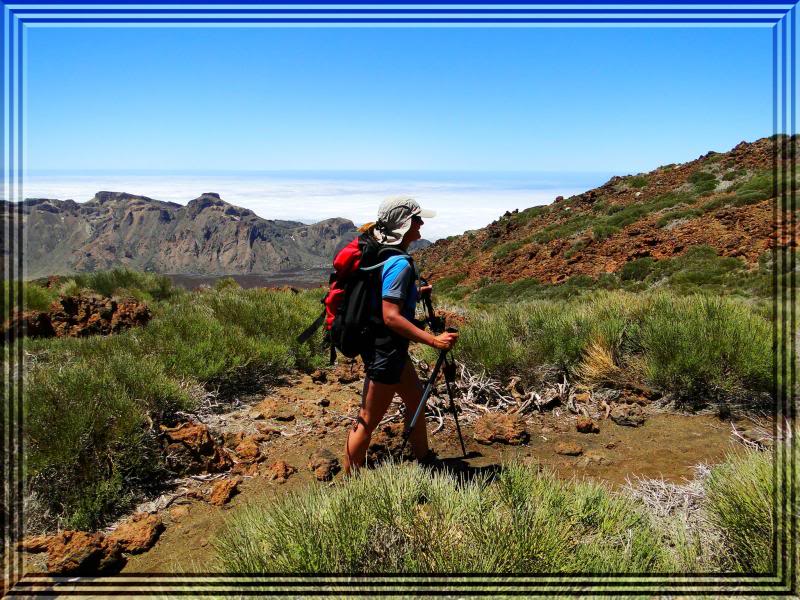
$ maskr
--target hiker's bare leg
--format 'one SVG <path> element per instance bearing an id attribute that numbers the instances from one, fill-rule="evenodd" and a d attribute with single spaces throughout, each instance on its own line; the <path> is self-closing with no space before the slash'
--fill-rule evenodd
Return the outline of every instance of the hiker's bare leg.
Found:
<path id="1" fill-rule="evenodd" d="M 367 379 L 362 394 L 362 404 L 359 414 L 359 418 L 348 433 L 345 451 L 344 470 L 346 474 L 356 470 L 364 465 L 371 435 L 385 414 L 394 396 L 397 386 L 378 383 Z"/>
<path id="2" fill-rule="evenodd" d="M 409 357 L 404 367 L 398 388 L 398 393 L 405 405 L 405 426 L 409 425 L 416 411 L 423 394 L 423 389 L 412 363 Z M 424 412 L 418 420 L 409 438 L 412 451 L 418 460 L 423 458 L 428 453 L 428 443 L 426 422 Z"/>

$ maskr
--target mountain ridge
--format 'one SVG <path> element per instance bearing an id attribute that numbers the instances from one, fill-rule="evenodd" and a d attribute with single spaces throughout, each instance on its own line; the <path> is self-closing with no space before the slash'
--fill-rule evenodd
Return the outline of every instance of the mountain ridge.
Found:
<path id="1" fill-rule="evenodd" d="M 355 235 L 356 229 L 352 221 L 337 217 L 310 224 L 293 221 L 263 219 L 250 210 L 229 204 L 213 192 L 204 193 L 184 205 L 123 192 L 100 191 L 87 202 L 41 198 L 27 198 L 20 204 L 27 239 L 24 256 L 28 278 L 123 267 L 140 270 L 184 274 L 220 275 L 236 274 L 272 274 L 284 271 L 328 267 L 335 251 Z M 6 218 L 14 205 L 0 201 L 0 217 Z M 4 254 L 9 249 L 3 244 Z"/>

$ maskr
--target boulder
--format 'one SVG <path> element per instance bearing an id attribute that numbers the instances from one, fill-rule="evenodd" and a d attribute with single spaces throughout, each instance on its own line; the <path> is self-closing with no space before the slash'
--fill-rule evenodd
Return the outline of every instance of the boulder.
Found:
<path id="1" fill-rule="evenodd" d="M 644 412 L 638 404 L 616 404 L 612 409 L 610 413 L 610 418 L 617 424 L 623 426 L 628 426 L 637 427 L 643 425 L 646 420 Z"/>
<path id="2" fill-rule="evenodd" d="M 278 483 L 283 483 L 293 474 L 297 472 L 296 468 L 286 463 L 285 461 L 279 460 L 272 464 L 267 470 L 267 475 L 269 479 L 277 482 Z"/>
<path id="3" fill-rule="evenodd" d="M 215 483 L 212 488 L 209 497 L 209 503 L 216 506 L 221 506 L 227 503 L 231 498 L 238 491 L 238 487 L 242 480 L 241 476 L 237 476 L 232 478 L 223 479 Z"/>
<path id="4" fill-rule="evenodd" d="M 66 530 L 54 536 L 48 546 L 48 552 L 47 569 L 49 573 L 62 575 L 71 574 L 92 575 L 118 573 L 126 562 L 121 547 L 117 542 L 111 542 L 101 533 L 92 533 Z"/>
<path id="5" fill-rule="evenodd" d="M 328 449 L 320 449 L 312 455 L 308 466 L 313 472 L 318 481 L 330 481 L 341 469 L 338 458 Z"/>
<path id="6" fill-rule="evenodd" d="M 569 456 L 578 456 L 583 453 L 583 449 L 581 445 L 573 442 L 565 441 L 556 443 L 554 449 L 557 454 Z"/>
<path id="7" fill-rule="evenodd" d="M 279 402 L 272 400 L 271 400 L 260 403 L 259 408 L 265 417 L 279 421 L 293 421 L 295 417 L 294 413 L 285 401 Z"/>
<path id="8" fill-rule="evenodd" d="M 189 515 L 190 510 L 189 506 L 185 505 L 174 506 L 171 510 L 170 508 L 169 514 L 170 518 L 174 521 L 179 521 Z"/>
<path id="9" fill-rule="evenodd" d="M 228 470 L 231 466 L 232 462 L 227 453 L 213 439 L 206 425 L 190 421 L 171 428 L 161 426 L 162 438 L 165 445 L 166 461 L 168 466 L 173 470 L 179 473 L 191 474 L 200 473 L 214 473 Z"/>
<path id="10" fill-rule="evenodd" d="M 340 384 L 347 384 L 355 382 L 363 378 L 364 377 L 363 366 L 360 362 L 352 361 L 354 362 L 347 362 L 341 363 L 336 365 L 335 374 Z"/>
<path id="11" fill-rule="evenodd" d="M 260 449 L 258 441 L 254 436 L 250 436 L 243 439 L 235 448 L 235 452 L 241 461 L 246 462 L 258 462 L 263 459 Z"/>
<path id="12" fill-rule="evenodd" d="M 481 444 L 490 444 L 495 442 L 513 445 L 518 445 L 527 442 L 529 437 L 524 420 L 518 414 L 486 413 L 478 418 L 474 426 L 474 439 Z"/>
<path id="13" fill-rule="evenodd" d="M 130 519 L 122 524 L 108 536 L 108 540 L 119 543 L 123 551 L 134 554 L 144 552 L 153 546 L 164 528 L 161 518 L 157 514 L 137 513 Z"/>
<path id="14" fill-rule="evenodd" d="M 213 442 L 207 426 L 201 423 L 189 421 L 172 428 L 161 427 L 164 437 L 171 442 L 179 442 L 183 444 L 188 448 L 200 454 L 208 454 L 213 451 Z"/>
<path id="15" fill-rule="evenodd" d="M 47 551 L 52 536 L 46 535 L 40 535 L 38 536 L 32 536 L 25 538 L 17 543 L 17 548 L 19 551 L 31 553 L 39 553 Z"/>
<path id="16" fill-rule="evenodd" d="M 590 418 L 581 416 L 578 416 L 576 423 L 576 428 L 578 432 L 583 433 L 599 433 L 600 430 L 598 425 Z"/>

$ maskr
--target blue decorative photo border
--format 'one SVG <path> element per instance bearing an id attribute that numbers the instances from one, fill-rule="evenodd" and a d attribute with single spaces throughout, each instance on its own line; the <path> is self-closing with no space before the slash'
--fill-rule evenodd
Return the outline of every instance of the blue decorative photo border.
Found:
<path id="1" fill-rule="evenodd" d="M 742 1 L 674 2 L 655 4 L 625 0 L 611 4 L 594 1 L 549 3 L 512 0 L 498 6 L 476 1 L 392 4 L 359 1 L 343 4 L 326 1 L 267 4 L 246 0 L 236 4 L 129 2 L 23 2 L 0 3 L 3 90 L 0 156 L 2 164 L 2 200 L 21 202 L 24 171 L 26 30 L 32 27 L 105 26 L 366 27 L 675 27 L 770 27 L 773 32 L 773 133 L 796 134 L 796 4 Z M 579 595 L 784 596 L 797 594 L 797 534 L 795 486 L 797 449 L 791 435 L 787 444 L 776 444 L 774 516 L 776 561 L 772 573 L 572 574 L 396 574 L 392 575 L 165 573 L 138 573 L 101 577 L 52 577 L 46 574 L 22 574 L 22 558 L 7 559 L 3 570 L 9 597 L 45 594 L 118 596 L 331 595 L 343 596 L 478 595 L 532 596 Z M 5 340 L 0 378 L 4 412 L 0 424 L 4 460 L 0 466 L 3 480 L 2 533 L 5 549 L 24 534 L 23 391 L 24 357 L 20 331 L 15 331 L 11 343 Z M 786 423 L 794 431 L 797 346 L 796 330 L 794 253 L 779 253 L 773 244 L 773 265 L 780 264 L 791 279 L 788 286 L 773 269 L 773 370 L 787 382 L 775 406 L 776 428 Z M 25 278 L 24 249 L 21 203 L 0 226 L 9 251 L 0 262 L 4 281 L 21 281 Z M 796 191 L 783 184 L 772 212 L 775 237 L 783 215 L 797 208 Z M 787 178 L 776 158 L 773 168 L 776 182 Z M 10 291 L 19 307 L 23 304 L 22 286 Z M 784 136 L 774 136 L 776 148 L 794 142 Z M 778 347 L 780 338 L 792 340 L 789 348 Z M 793 221 L 789 233 L 796 246 L 796 225 Z M 791 159 L 791 172 L 796 169 L 796 158 Z M 0 309 L 8 299 L 0 297 Z"/>

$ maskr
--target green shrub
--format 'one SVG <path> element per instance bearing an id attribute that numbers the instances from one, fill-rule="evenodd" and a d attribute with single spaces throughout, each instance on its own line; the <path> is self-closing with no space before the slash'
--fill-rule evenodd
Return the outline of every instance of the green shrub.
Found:
<path id="1" fill-rule="evenodd" d="M 764 172 L 755 175 L 739 187 L 736 191 L 737 199 L 744 202 L 753 203 L 770 198 L 775 197 L 776 192 L 774 179 L 771 172 Z"/>
<path id="2" fill-rule="evenodd" d="M 388 465 L 362 472 L 333 489 L 314 487 L 286 497 L 272 497 L 238 511 L 214 544 L 221 570 L 232 573 L 398 573 L 447 573 L 480 572 L 509 573 L 542 572 L 663 572 L 676 568 L 643 506 L 598 484 L 561 481 L 548 472 L 512 463 L 504 467 L 492 483 L 486 476 L 464 481 L 446 473 L 434 473 L 414 465 Z"/>
<path id="3" fill-rule="evenodd" d="M 170 279 L 163 275 L 135 271 L 125 268 L 119 268 L 107 271 L 99 271 L 91 273 L 74 275 L 73 279 L 80 288 L 86 288 L 106 297 L 114 296 L 118 289 L 133 290 L 139 290 L 141 297 L 146 300 L 153 300 L 158 301 L 171 299 L 182 294 L 182 290 L 173 286 Z"/>
<path id="4" fill-rule="evenodd" d="M 648 182 L 648 177 L 641 175 L 633 176 L 626 179 L 627 184 L 634 188 L 642 188 L 647 186 Z"/>
<path id="5" fill-rule="evenodd" d="M 716 188 L 718 183 L 717 178 L 711 173 L 704 171 L 695 171 L 688 177 L 688 181 L 693 184 L 695 193 L 703 195 L 713 192 Z"/>
<path id="6" fill-rule="evenodd" d="M 3 298 L 3 321 L 7 320 L 13 310 L 30 310 L 47 311 L 51 303 L 58 297 L 57 292 L 53 289 L 47 288 L 35 283 L 3 280 L 0 284 L 1 285 L 0 292 Z M 22 294 L 22 306 L 20 306 L 20 289 Z"/>
<path id="7" fill-rule="evenodd" d="M 28 469 L 33 476 L 45 480 L 44 500 L 54 514 L 65 514 L 74 526 L 97 527 L 114 502 L 118 510 L 124 508 L 127 500 L 121 492 L 124 479 L 128 487 L 145 485 L 155 471 L 163 468 L 146 425 L 146 414 L 157 416 L 189 406 L 189 399 L 177 382 L 171 379 L 156 359 L 141 355 L 141 348 L 127 348 L 125 343 L 105 338 L 67 339 L 41 343 L 52 353 L 44 366 L 32 369 L 25 390 L 26 430 Z"/>
<path id="8" fill-rule="evenodd" d="M 726 564 L 721 565 L 724 569 L 750 573 L 767 573 L 773 570 L 774 558 L 773 540 L 775 533 L 773 522 L 773 509 L 776 491 L 774 486 L 773 465 L 768 454 L 751 451 L 728 457 L 726 462 L 713 468 L 706 484 L 706 505 L 712 522 L 722 533 L 728 552 L 725 558 Z"/>
<path id="9" fill-rule="evenodd" d="M 166 421 L 178 410 L 191 410 L 194 400 L 186 394 L 186 383 L 197 382 L 216 388 L 238 381 L 245 367 L 250 380 L 278 376 L 295 367 L 307 369 L 324 365 L 319 333 L 307 344 L 299 346 L 294 338 L 318 315 L 320 289 L 297 293 L 259 289 L 250 290 L 230 289 L 178 296 L 158 314 L 148 326 L 107 337 L 25 340 L 26 349 L 35 360 L 27 375 L 25 390 L 26 429 L 29 472 L 51 514 L 77 526 L 95 527 L 127 507 L 149 485 L 162 480 L 164 466 L 148 423 Z"/>
<path id="10" fill-rule="evenodd" d="M 744 176 L 747 172 L 746 169 L 735 169 L 728 171 L 722 176 L 722 180 L 727 181 L 732 181 L 739 178 Z"/>
<path id="11" fill-rule="evenodd" d="M 215 282 L 214 286 L 213 286 L 216 291 L 222 291 L 230 289 L 240 289 L 241 287 L 236 281 L 233 277 L 224 277 Z"/>
<path id="12" fill-rule="evenodd" d="M 494 258 L 499 259 L 505 258 L 510 254 L 522 247 L 526 242 L 526 240 L 516 240 L 504 243 L 498 246 L 494 249 L 493 254 Z"/>
<path id="13" fill-rule="evenodd" d="M 623 207 L 622 209 L 607 217 L 603 222 L 608 226 L 622 228 L 635 222 L 650 212 L 648 207 L 644 205 L 634 204 Z"/>
<path id="14" fill-rule="evenodd" d="M 601 241 L 621 231 L 620 227 L 603 224 L 598 224 L 592 227 L 592 238 L 596 241 Z"/>
<path id="15" fill-rule="evenodd" d="M 564 259 L 569 259 L 582 250 L 588 245 L 588 240 L 584 239 L 579 239 L 572 243 L 568 249 L 564 254 Z"/>
<path id="16" fill-rule="evenodd" d="M 439 279 L 433 282 L 437 294 L 448 295 L 467 277 L 467 273 L 463 273 Z"/>
<path id="17" fill-rule="evenodd" d="M 486 313 L 478 313 L 463 330 L 459 343 L 459 354 L 468 366 L 501 379 L 515 375 L 532 379 L 539 367 L 552 366 L 565 371 L 575 371 L 581 363 L 588 346 L 600 336 L 606 346 L 614 351 L 620 365 L 631 364 L 631 377 L 639 377 L 644 383 L 674 394 L 677 399 L 694 404 L 701 404 L 720 395 L 738 395 L 744 390 L 769 393 L 773 385 L 770 321 L 743 302 L 734 299 L 695 295 L 683 297 L 665 293 L 654 295 L 636 295 L 620 292 L 584 292 L 580 301 L 537 300 L 524 302 L 524 293 L 508 291 L 516 282 L 504 290 L 517 304 L 497 307 Z M 643 260 L 625 271 L 626 282 L 650 277 L 661 262 Z M 548 292 L 569 290 L 566 282 L 560 286 L 547 286 Z M 528 291 L 542 293 L 532 284 Z M 573 287 L 590 283 L 578 280 Z"/>
<path id="18" fill-rule="evenodd" d="M 642 281 L 652 272 L 655 261 L 650 257 L 643 257 L 626 263 L 619 272 L 620 279 L 624 281 Z"/>
<path id="19" fill-rule="evenodd" d="M 519 224 L 524 224 L 546 213 L 550 210 L 548 206 L 543 205 L 539 206 L 530 207 L 512 216 L 512 222 Z"/>
<path id="20" fill-rule="evenodd" d="M 580 214 L 572 217 L 560 223 L 550 225 L 533 235 L 531 241 L 535 241 L 541 243 L 545 243 L 555 239 L 561 239 L 570 237 L 584 230 L 593 220 L 593 216 L 588 214 Z"/>
<path id="21" fill-rule="evenodd" d="M 673 392 L 680 398 L 691 402 L 714 395 L 719 390 L 730 395 L 745 389 L 760 392 L 770 392 L 774 380 L 772 372 L 771 325 L 746 305 L 722 298 L 704 296 L 672 297 L 658 294 L 652 299 L 638 326 L 639 340 L 643 353 L 646 379 L 655 386 Z"/>
<path id="22" fill-rule="evenodd" d="M 659 227 L 664 227 L 673 221 L 683 219 L 690 219 L 702 215 L 704 211 L 696 208 L 690 208 L 688 209 L 679 209 L 668 212 L 659 218 L 656 224 Z"/>

